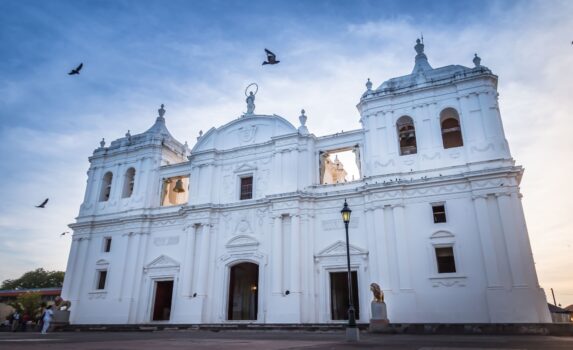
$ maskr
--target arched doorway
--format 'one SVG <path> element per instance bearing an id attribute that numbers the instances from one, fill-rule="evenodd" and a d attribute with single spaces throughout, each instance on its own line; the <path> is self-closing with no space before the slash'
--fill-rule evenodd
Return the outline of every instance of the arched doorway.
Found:
<path id="1" fill-rule="evenodd" d="M 258 292 L 259 266 L 254 263 L 245 262 L 232 266 L 230 269 L 229 294 L 227 320 L 256 320 L 258 311 Z"/>

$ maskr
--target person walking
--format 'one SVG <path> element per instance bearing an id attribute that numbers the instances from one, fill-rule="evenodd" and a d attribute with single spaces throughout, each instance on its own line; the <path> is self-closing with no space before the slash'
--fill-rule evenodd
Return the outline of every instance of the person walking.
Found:
<path id="1" fill-rule="evenodd" d="M 12 332 L 16 332 L 18 329 L 20 325 L 20 315 L 18 311 L 17 310 L 13 313 L 12 318 Z"/>
<path id="2" fill-rule="evenodd" d="M 50 325 L 50 323 L 53 317 L 53 311 L 51 310 L 52 306 L 50 306 L 52 305 L 48 306 L 44 312 L 43 317 L 43 325 L 42 329 L 41 334 L 46 334 L 47 331 Z"/>

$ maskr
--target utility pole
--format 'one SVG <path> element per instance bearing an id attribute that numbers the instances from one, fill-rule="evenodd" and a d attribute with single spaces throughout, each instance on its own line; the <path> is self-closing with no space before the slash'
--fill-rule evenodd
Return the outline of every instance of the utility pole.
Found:
<path id="1" fill-rule="evenodd" d="M 557 305 L 554 293 L 553 288 L 550 288 L 551 290 L 552 295 L 555 307 L 556 305 L 557 307 Z"/>

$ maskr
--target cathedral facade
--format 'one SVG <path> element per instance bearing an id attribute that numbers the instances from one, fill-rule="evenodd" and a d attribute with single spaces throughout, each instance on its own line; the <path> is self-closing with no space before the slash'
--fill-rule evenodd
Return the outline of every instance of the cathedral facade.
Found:
<path id="1" fill-rule="evenodd" d="M 107 146 L 103 140 L 91 157 L 84 200 L 75 223 L 62 296 L 72 302 L 71 324 L 216 324 L 233 323 L 290 324 L 346 322 L 348 301 L 345 229 L 340 213 L 346 199 L 352 212 L 349 227 L 351 277 L 358 323 L 370 322 L 370 283 L 377 282 L 384 292 L 390 323 L 551 323 L 544 293 L 537 280 L 519 189 L 523 170 L 511 157 L 498 106 L 497 78 L 475 55 L 472 68 L 456 65 L 432 69 L 424 52 L 423 42 L 417 41 L 414 70 L 408 75 L 391 79 L 374 89 L 369 80 L 358 104 L 361 129 L 318 137 L 307 131 L 305 111 L 301 111 L 298 128 L 280 116 L 255 114 L 254 93 L 247 98 L 247 113 L 200 136 L 192 149 L 174 139 L 167 129 L 163 105 L 153 127 L 139 135 L 128 134 Z"/>

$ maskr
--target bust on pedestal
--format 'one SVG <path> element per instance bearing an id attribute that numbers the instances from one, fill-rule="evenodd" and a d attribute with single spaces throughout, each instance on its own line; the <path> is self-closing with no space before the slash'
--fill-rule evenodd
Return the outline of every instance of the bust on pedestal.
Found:
<path id="1" fill-rule="evenodd" d="M 386 330 L 389 324 L 389 321 L 387 317 L 387 312 L 386 305 L 384 301 L 384 295 L 377 283 L 371 283 L 370 288 L 373 294 L 373 299 L 371 303 L 371 308 L 372 318 L 370 319 L 369 332 L 378 332 Z"/>

